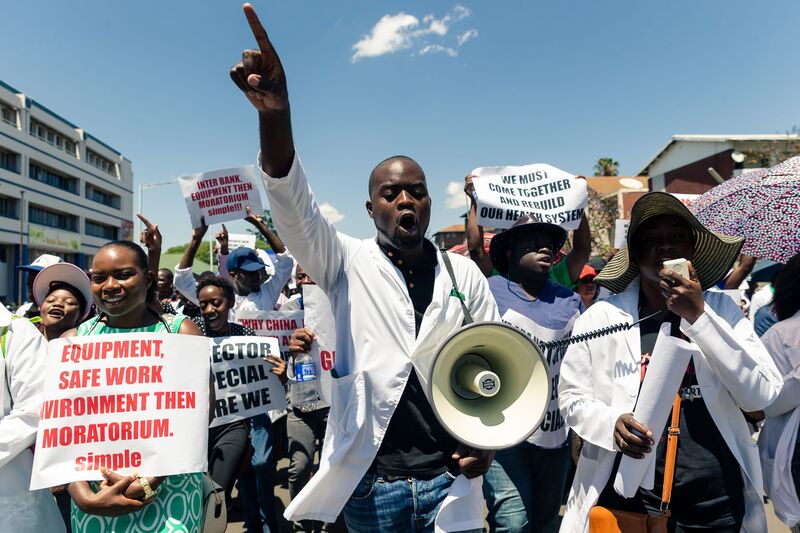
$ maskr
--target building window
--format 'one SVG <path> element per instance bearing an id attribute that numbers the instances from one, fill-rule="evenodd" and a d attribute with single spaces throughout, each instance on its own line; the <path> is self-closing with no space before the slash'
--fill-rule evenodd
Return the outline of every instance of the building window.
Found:
<path id="1" fill-rule="evenodd" d="M 91 221 L 87 219 L 85 222 L 85 234 L 112 241 L 117 239 L 117 228 L 113 226 Z"/>
<path id="2" fill-rule="evenodd" d="M 77 159 L 77 143 L 40 122 L 32 118 L 30 122 L 30 134 L 68 154 Z"/>
<path id="3" fill-rule="evenodd" d="M 79 194 L 79 179 L 56 171 L 31 161 L 29 164 L 29 176 L 30 178 L 74 194 Z"/>
<path id="4" fill-rule="evenodd" d="M 76 216 L 54 211 L 33 205 L 29 205 L 29 222 L 35 224 L 51 227 L 58 229 L 74 232 L 78 232 L 78 217 Z"/>
<path id="5" fill-rule="evenodd" d="M 16 153 L 5 149 L 0 147 L 0 168 L 16 173 L 19 173 L 19 160 L 20 156 Z"/>
<path id="6" fill-rule="evenodd" d="M 0 102 L 0 119 L 4 122 L 18 129 L 18 112 L 17 108 L 8 104 L 4 102 Z"/>
<path id="7" fill-rule="evenodd" d="M 18 213 L 18 205 L 19 201 L 17 199 L 5 196 L 0 196 L 0 217 L 4 217 L 8 218 L 17 219 L 19 218 Z"/>
<path id="8" fill-rule="evenodd" d="M 117 167 L 115 163 L 110 160 L 87 148 L 86 153 L 86 162 L 90 165 L 95 167 L 116 178 L 117 176 Z"/>
<path id="9" fill-rule="evenodd" d="M 121 202 L 121 198 L 120 196 L 95 187 L 93 185 L 86 183 L 86 198 L 91 200 L 116 209 L 120 209 Z"/>

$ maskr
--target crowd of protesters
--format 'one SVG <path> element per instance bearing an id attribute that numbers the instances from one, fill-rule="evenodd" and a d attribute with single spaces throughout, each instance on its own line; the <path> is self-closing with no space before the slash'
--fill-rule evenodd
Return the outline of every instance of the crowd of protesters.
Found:
<path id="1" fill-rule="evenodd" d="M 765 490 L 779 518 L 792 527 L 800 522 L 800 335 L 800 254 L 791 259 L 770 284 L 745 284 L 756 258 L 741 255 L 743 239 L 711 232 L 677 199 L 666 193 L 646 193 L 633 207 L 625 248 L 590 258 L 591 236 L 586 214 L 570 237 L 560 226 L 526 215 L 485 245 L 471 175 L 464 180 L 471 205 L 465 225 L 468 258 L 437 249 L 426 238 L 431 206 L 424 171 L 413 159 L 399 155 L 380 162 L 369 175 L 367 209 L 377 236 L 363 241 L 340 234 L 321 213 L 294 147 L 284 69 L 251 6 L 244 7 L 259 49 L 246 51 L 230 75 L 259 114 L 261 151 L 259 163 L 278 232 L 249 210 L 246 218 L 273 252 L 241 247 L 230 251 L 225 225 L 217 235 L 220 271 L 193 275 L 195 257 L 209 227 L 195 228 L 178 265 L 160 265 L 162 238 L 157 226 L 143 217 L 142 245 L 117 240 L 100 247 L 87 271 L 46 254 L 25 266 L 29 300 L 12 313 L 0 307 L 3 381 L 0 426 L 0 532 L 202 531 L 203 525 L 203 472 L 150 478 L 102 469 L 103 482 L 77 481 L 45 491 L 28 491 L 48 341 L 66 337 L 138 332 L 220 337 L 256 334 L 236 320 L 240 312 L 304 309 L 303 287 L 316 283 L 330 299 L 337 337 L 337 365 L 330 406 L 307 412 L 292 405 L 291 361 L 269 356 L 264 362 L 288 389 L 289 408 L 208 429 L 208 474 L 225 492 L 228 506 L 237 488 L 247 532 L 280 531 L 284 526 L 275 497 L 277 461 L 287 457 L 290 503 L 284 515 L 295 531 L 425 531 L 488 530 L 500 532 L 639 531 L 641 516 L 663 521 L 663 531 L 765 532 Z M 467 317 L 473 320 L 504 321 L 538 338 L 561 339 L 623 323 L 636 326 L 611 334 L 590 336 L 546 357 L 554 392 L 546 419 L 522 444 L 496 451 L 474 449 L 446 431 L 434 413 L 426 393 L 427 367 L 440 341 L 461 327 Z M 632 414 L 661 332 L 693 351 L 672 406 L 671 420 L 663 427 L 647 427 Z M 614 481 L 624 457 L 639 460 L 656 454 L 649 481 L 627 498 L 617 492 Z M 289 353 L 292 359 L 310 351 L 316 332 L 300 327 L 291 336 Z M 688 259 L 686 276 L 664 268 L 665 260 Z M 442 511 L 448 497 L 464 505 L 459 512 Z M 177 494 L 185 505 L 171 505 Z"/>

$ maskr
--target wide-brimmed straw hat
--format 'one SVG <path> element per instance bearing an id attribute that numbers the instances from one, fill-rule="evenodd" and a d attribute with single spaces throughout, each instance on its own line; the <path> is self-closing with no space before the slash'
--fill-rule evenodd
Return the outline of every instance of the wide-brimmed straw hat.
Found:
<path id="1" fill-rule="evenodd" d="M 552 254 L 555 256 L 567 240 L 567 232 L 559 226 L 551 223 L 547 223 L 531 215 L 526 215 L 517 220 L 512 227 L 494 236 L 490 244 L 489 255 L 493 266 L 500 275 L 512 281 L 519 281 L 509 277 L 509 262 L 506 252 L 511 249 L 516 241 L 532 235 L 547 235 L 553 242 Z"/>
<path id="2" fill-rule="evenodd" d="M 651 192 L 641 197 L 633 206 L 627 238 L 627 245 L 620 250 L 602 270 L 595 279 L 597 283 L 616 293 L 622 292 L 640 273 L 639 268 L 630 259 L 630 249 L 633 237 L 640 225 L 647 220 L 655 216 L 668 215 L 679 217 L 691 227 L 694 238 L 694 256 L 691 261 L 703 290 L 709 289 L 725 276 L 736 260 L 744 243 L 744 238 L 730 236 L 714 233 L 701 224 L 680 200 L 668 193 L 662 192 Z"/>

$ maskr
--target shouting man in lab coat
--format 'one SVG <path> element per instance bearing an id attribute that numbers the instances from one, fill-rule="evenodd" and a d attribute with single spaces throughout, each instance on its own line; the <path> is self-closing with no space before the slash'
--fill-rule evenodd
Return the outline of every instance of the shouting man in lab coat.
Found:
<path id="1" fill-rule="evenodd" d="M 614 257 L 594 280 L 618 294 L 595 304 L 578 319 L 572 333 L 576 335 L 622 323 L 638 325 L 617 333 L 588 335 L 589 340 L 570 346 L 563 361 L 559 389 L 559 405 L 568 425 L 585 441 L 560 531 L 574 533 L 587 532 L 590 516 L 609 515 L 594 507 L 660 516 L 665 475 L 667 427 L 648 427 L 632 415 L 652 361 L 681 360 L 674 382 L 664 386 L 659 405 L 671 405 L 676 392 L 680 394 L 678 447 L 668 525 L 669 531 L 765 532 L 767 528 L 763 505 L 762 475 L 757 451 L 742 411 L 764 410 L 777 396 L 782 382 L 780 374 L 735 301 L 720 292 L 706 291 L 725 275 L 739 254 L 744 239 L 714 234 L 703 226 L 678 199 L 667 193 L 653 192 L 641 197 L 633 207 L 627 245 Z M 637 461 L 651 461 L 641 482 L 626 490 L 623 479 L 614 484 L 623 454 Z M 663 262 L 682 258 L 689 261 L 686 277 L 664 267 Z M 679 347 L 680 352 L 659 347 Z M 617 489 L 633 497 L 621 497 Z"/>
<path id="2" fill-rule="evenodd" d="M 292 521 L 306 519 L 333 522 L 343 508 L 349 531 L 456 531 L 482 528 L 481 476 L 489 467 L 493 454 L 467 448 L 445 431 L 433 413 L 426 393 L 435 351 L 442 340 L 461 326 L 465 317 L 458 299 L 463 298 L 475 321 L 499 320 L 496 304 L 480 271 L 469 259 L 450 255 L 457 287 L 453 286 L 442 256 L 424 236 L 428 226 L 431 204 L 424 172 L 414 160 L 404 156 L 391 157 L 376 166 L 369 177 L 366 210 L 376 226 L 377 237 L 360 241 L 339 233 L 322 214 L 307 181 L 293 143 L 286 80 L 282 65 L 252 7 L 245 3 L 244 10 L 259 49 L 244 51 L 241 62 L 232 69 L 231 77 L 258 112 L 261 147 L 258 163 L 263 173 L 274 222 L 293 255 L 330 298 L 336 321 L 336 358 L 328 424 L 319 470 L 286 510 L 285 516 Z"/>

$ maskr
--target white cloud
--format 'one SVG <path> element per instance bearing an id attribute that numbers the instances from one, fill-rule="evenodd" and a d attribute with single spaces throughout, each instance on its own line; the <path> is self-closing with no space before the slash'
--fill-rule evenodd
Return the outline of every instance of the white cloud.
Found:
<path id="1" fill-rule="evenodd" d="M 466 42 L 478 36 L 478 32 L 476 29 L 472 28 L 458 36 L 457 41 L 459 46 L 463 46 Z"/>
<path id="2" fill-rule="evenodd" d="M 423 16 L 421 20 L 413 15 L 402 12 L 392 15 L 384 15 L 375 25 L 370 32 L 353 45 L 352 63 L 364 58 L 376 57 L 410 48 L 417 48 L 420 55 L 426 55 L 430 53 L 444 53 L 454 58 L 458 54 L 454 44 L 449 46 L 444 40 L 452 25 L 470 16 L 471 10 L 457 3 L 452 10 L 439 19 L 431 14 Z M 477 35 L 477 30 L 471 29 L 457 37 L 458 46 Z"/>
<path id="3" fill-rule="evenodd" d="M 446 47 L 436 44 L 428 45 L 419 50 L 420 55 L 426 55 L 430 53 L 444 53 L 452 57 L 457 57 L 458 53 L 454 48 Z"/>
<path id="4" fill-rule="evenodd" d="M 353 45 L 354 52 L 352 58 L 353 63 L 364 57 L 375 57 L 411 47 L 411 30 L 419 25 L 419 20 L 415 17 L 402 12 L 395 15 L 385 15 L 376 23 L 369 35 L 365 36 Z"/>
<path id="5" fill-rule="evenodd" d="M 446 191 L 447 197 L 445 201 L 445 207 L 451 209 L 466 209 L 466 203 L 467 199 L 464 190 L 464 182 L 451 181 L 447 184 Z"/>
<path id="6" fill-rule="evenodd" d="M 345 215 L 341 213 L 331 204 L 326 202 L 320 205 L 320 211 L 331 223 L 335 224 L 339 222 L 345 218 Z"/>

